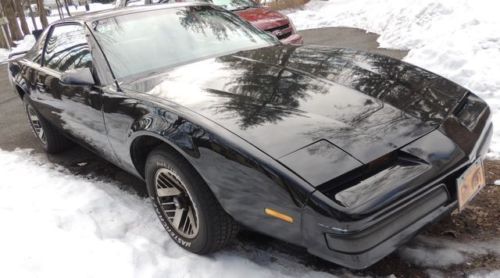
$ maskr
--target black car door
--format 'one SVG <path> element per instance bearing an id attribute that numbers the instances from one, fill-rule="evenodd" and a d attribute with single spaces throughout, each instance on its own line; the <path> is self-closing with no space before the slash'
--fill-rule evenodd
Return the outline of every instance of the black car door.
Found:
<path id="1" fill-rule="evenodd" d="M 61 83 L 61 76 L 65 71 L 89 68 L 93 72 L 92 56 L 87 37 L 86 27 L 77 23 L 66 23 L 52 26 L 46 40 L 42 60 L 42 66 L 35 74 L 33 91 L 31 97 L 38 111 L 53 124 L 85 146 L 109 159 L 113 160 L 114 156 L 108 141 L 102 113 L 101 89 L 99 85 L 89 86 L 68 85 Z"/>

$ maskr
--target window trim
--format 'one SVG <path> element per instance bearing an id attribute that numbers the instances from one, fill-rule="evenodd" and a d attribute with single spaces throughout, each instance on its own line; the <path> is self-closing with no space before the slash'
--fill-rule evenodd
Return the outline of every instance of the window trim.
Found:
<path id="1" fill-rule="evenodd" d="M 86 22 L 88 23 L 84 23 L 88 36 L 87 40 L 89 41 L 93 64 L 92 62 L 92 69 L 95 80 L 96 78 L 96 83 L 98 83 L 102 86 L 105 86 L 116 83 L 116 79 L 114 73 L 110 67 L 108 59 L 103 51 L 101 46 L 98 41 L 97 41 L 90 25 L 88 25 L 93 23 Z M 96 59 L 96 55 L 97 55 L 99 59 Z M 97 63 L 98 60 L 101 63 Z"/>
<path id="2" fill-rule="evenodd" d="M 33 56 L 29 58 L 30 62 L 34 63 L 35 64 L 39 66 L 37 67 L 41 67 L 43 62 L 43 58 L 45 51 L 46 40 L 50 32 L 48 28 L 47 30 L 43 31 L 43 32 L 39 38 L 37 43 L 34 45 L 30 51 L 30 52 L 40 50 L 41 52 L 40 56 L 40 60 L 39 62 L 35 62 L 34 59 L 36 57 L 36 53 L 32 53 Z"/>

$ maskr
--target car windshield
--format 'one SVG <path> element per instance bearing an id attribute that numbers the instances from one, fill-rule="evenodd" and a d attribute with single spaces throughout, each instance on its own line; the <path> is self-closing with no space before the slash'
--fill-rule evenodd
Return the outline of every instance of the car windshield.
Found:
<path id="1" fill-rule="evenodd" d="M 244 50 L 259 48 L 279 43 L 275 38 L 259 30 L 244 22 L 232 13 L 207 6 L 189 6 L 187 7 L 174 7 L 148 11 L 138 12 L 96 21 L 92 23 L 93 32 L 107 58 L 114 75 L 118 79 L 135 75 L 152 74 L 166 68 L 205 58 L 219 56 Z"/>

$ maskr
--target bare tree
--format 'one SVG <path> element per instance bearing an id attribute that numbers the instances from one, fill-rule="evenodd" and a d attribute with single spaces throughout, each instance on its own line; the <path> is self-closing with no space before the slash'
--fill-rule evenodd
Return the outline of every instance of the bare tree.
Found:
<path id="1" fill-rule="evenodd" d="M 33 25 L 33 29 L 35 30 L 39 30 L 38 29 L 36 21 L 34 12 L 31 4 L 31 0 L 27 0 L 23 3 L 28 3 L 28 9 L 31 20 Z"/>
<path id="2" fill-rule="evenodd" d="M 21 28 L 24 34 L 26 35 L 30 34 L 30 32 L 26 19 L 23 6 L 20 0 L 12 0 L 12 1 L 14 4 L 17 15 L 21 24 Z"/>
<path id="3" fill-rule="evenodd" d="M 71 16 L 70 10 L 69 9 L 69 5 L 71 5 L 71 4 L 68 0 L 64 0 L 64 6 L 67 12 L 67 15 L 70 16 Z"/>
<path id="4" fill-rule="evenodd" d="M 40 17 L 41 22 L 44 29 L 48 26 L 48 22 L 46 13 L 45 11 L 44 0 L 37 0 L 38 9 Z"/>
<path id="5" fill-rule="evenodd" d="M 11 46 L 11 41 L 10 36 L 8 30 L 7 24 L 3 22 L 0 22 L 0 48 L 9 48 L 10 44 Z M 3 10 L 0 4 L 0 17 L 3 18 L 4 18 Z"/>
<path id="6" fill-rule="evenodd" d="M 2 5 L 5 17 L 7 17 L 11 36 L 13 40 L 22 40 L 24 36 L 20 29 L 15 10 L 13 2 L 10 0 L 0 0 L 0 2 Z"/>

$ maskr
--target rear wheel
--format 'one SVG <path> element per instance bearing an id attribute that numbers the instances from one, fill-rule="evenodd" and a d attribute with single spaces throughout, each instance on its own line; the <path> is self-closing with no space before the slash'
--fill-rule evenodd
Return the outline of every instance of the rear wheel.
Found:
<path id="1" fill-rule="evenodd" d="M 71 142 L 64 136 L 46 120 L 37 112 L 30 102 L 28 96 L 24 96 L 23 100 L 28 119 L 33 132 L 35 136 L 38 140 L 41 145 L 47 153 L 57 153 L 61 152 L 65 150 L 71 146 Z"/>
<path id="2" fill-rule="evenodd" d="M 182 247 L 192 252 L 200 254 L 210 253 L 222 248 L 235 236 L 238 230 L 238 225 L 222 208 L 201 177 L 184 158 L 165 147 L 161 146 L 151 152 L 146 163 L 146 180 L 149 194 L 156 212 L 166 230 L 175 242 Z"/>

